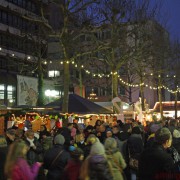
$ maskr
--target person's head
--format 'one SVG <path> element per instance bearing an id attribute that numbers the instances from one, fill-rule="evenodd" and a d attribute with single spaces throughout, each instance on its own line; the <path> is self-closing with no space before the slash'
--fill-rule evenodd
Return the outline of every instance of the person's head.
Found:
<path id="1" fill-rule="evenodd" d="M 89 132 L 92 132 L 94 128 L 93 127 L 92 125 L 88 125 L 85 130 Z"/>
<path id="2" fill-rule="evenodd" d="M 41 125 L 40 127 L 40 131 L 43 132 L 43 131 L 47 131 L 47 129 L 45 125 Z"/>
<path id="3" fill-rule="evenodd" d="M 116 134 L 120 132 L 118 131 L 120 131 L 118 126 L 113 126 L 112 129 L 113 134 Z"/>
<path id="4" fill-rule="evenodd" d="M 84 133 L 79 133 L 77 134 L 76 134 L 75 138 L 75 142 L 78 143 L 84 141 L 85 137 L 84 138 Z"/>
<path id="5" fill-rule="evenodd" d="M 25 137 L 32 140 L 34 139 L 34 131 L 29 129 L 29 131 L 28 129 L 25 133 Z"/>
<path id="6" fill-rule="evenodd" d="M 111 128 L 107 128 L 106 131 L 106 136 L 107 138 L 112 137 L 113 133 L 112 134 L 112 129 Z"/>
<path id="7" fill-rule="evenodd" d="M 176 129 L 173 131 L 173 138 L 180 138 L 180 131 Z"/>
<path id="8" fill-rule="evenodd" d="M 55 136 L 54 140 L 54 144 L 64 145 L 65 141 L 64 135 L 63 137 L 61 134 L 59 134 Z"/>
<path id="9" fill-rule="evenodd" d="M 96 125 L 100 126 L 101 124 L 101 120 L 96 120 L 95 127 Z"/>
<path id="10" fill-rule="evenodd" d="M 106 127 L 105 124 L 101 124 L 100 127 L 100 132 L 105 132 L 106 131 Z"/>
<path id="11" fill-rule="evenodd" d="M 6 135 L 10 140 L 14 141 L 15 137 L 16 130 L 14 129 L 9 129 L 6 131 Z"/>
<path id="12" fill-rule="evenodd" d="M 7 147 L 7 142 L 5 137 L 1 135 L 0 136 L 0 147 Z"/>
<path id="13" fill-rule="evenodd" d="M 141 134 L 141 131 L 139 127 L 137 126 L 136 126 L 132 128 L 132 134 Z"/>
<path id="14" fill-rule="evenodd" d="M 173 120 L 170 120 L 169 125 L 170 126 L 176 127 L 177 125 L 177 121 L 175 119 L 171 119 Z"/>
<path id="15" fill-rule="evenodd" d="M 70 131 L 73 127 L 73 123 L 68 123 L 67 126 L 67 127 Z"/>
<path id="16" fill-rule="evenodd" d="M 22 129 L 17 129 L 16 132 L 15 137 L 16 135 L 16 139 L 23 138 L 24 133 Z"/>
<path id="17" fill-rule="evenodd" d="M 154 123 L 152 125 L 151 123 L 150 130 L 151 133 L 155 133 L 161 128 L 160 124 Z"/>
<path id="18" fill-rule="evenodd" d="M 22 158 L 26 159 L 26 155 L 29 148 L 26 143 L 22 140 L 18 140 L 14 142 L 10 145 L 8 152 L 6 161 L 5 166 L 5 174 L 7 177 L 11 177 L 12 169 L 14 165 L 18 159 L 18 158 Z"/>
<path id="19" fill-rule="evenodd" d="M 87 139 L 87 141 L 86 139 L 87 144 L 91 144 L 91 145 L 98 141 L 97 137 L 93 134 L 90 134 Z"/>
<path id="20" fill-rule="evenodd" d="M 155 136 L 155 141 L 159 144 L 161 145 L 166 149 L 170 147 L 172 143 L 172 137 L 171 133 L 168 128 L 163 127 L 156 131 Z"/>
<path id="21" fill-rule="evenodd" d="M 104 146 L 106 151 L 110 151 L 117 148 L 117 142 L 114 138 L 110 137 L 106 139 L 105 142 Z"/>
<path id="22" fill-rule="evenodd" d="M 105 150 L 103 144 L 102 144 L 98 141 L 97 141 L 93 144 L 92 144 L 90 152 L 90 155 L 103 155 L 104 157 L 105 153 Z"/>

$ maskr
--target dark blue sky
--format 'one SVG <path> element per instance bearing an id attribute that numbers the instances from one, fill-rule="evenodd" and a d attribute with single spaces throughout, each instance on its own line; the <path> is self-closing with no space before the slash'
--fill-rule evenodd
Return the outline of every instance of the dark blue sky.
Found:
<path id="1" fill-rule="evenodd" d="M 167 27 L 170 34 L 171 39 L 177 39 L 177 37 L 180 41 L 180 0 L 163 0 L 163 10 L 161 11 L 164 11 L 164 15 L 166 16 L 167 20 Z"/>

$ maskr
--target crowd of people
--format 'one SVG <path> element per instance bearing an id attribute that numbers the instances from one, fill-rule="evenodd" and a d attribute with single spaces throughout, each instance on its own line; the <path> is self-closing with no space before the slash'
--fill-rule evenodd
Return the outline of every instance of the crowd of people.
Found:
<path id="1" fill-rule="evenodd" d="M 0 179 L 3 180 L 9 179 L 14 180 L 61 180 L 136 180 L 134 179 L 143 180 L 173 179 L 177 180 L 180 179 L 180 133 L 178 120 L 174 120 L 153 122 L 147 122 L 145 127 L 139 122 L 132 120 L 127 123 L 123 123 L 119 120 L 112 124 L 108 124 L 98 119 L 94 126 L 89 125 L 86 127 L 80 126 L 76 123 L 69 123 L 66 127 L 58 128 L 50 132 L 47 129 L 43 124 L 39 132 L 35 132 L 30 128 L 26 130 L 14 128 L 7 129 L 4 136 L 0 135 Z"/>

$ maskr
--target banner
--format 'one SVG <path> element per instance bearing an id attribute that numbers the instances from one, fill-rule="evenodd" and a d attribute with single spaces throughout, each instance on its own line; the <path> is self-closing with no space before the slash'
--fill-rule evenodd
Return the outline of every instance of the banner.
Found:
<path id="1" fill-rule="evenodd" d="M 38 82 L 36 78 L 21 76 L 18 75 L 17 78 L 17 95 L 18 105 L 23 105 L 36 106 L 37 99 L 38 93 Z"/>

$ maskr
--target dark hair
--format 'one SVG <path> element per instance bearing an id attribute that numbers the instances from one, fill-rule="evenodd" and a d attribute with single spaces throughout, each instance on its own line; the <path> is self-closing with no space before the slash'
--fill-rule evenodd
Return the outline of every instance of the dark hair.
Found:
<path id="1" fill-rule="evenodd" d="M 172 138 L 171 132 L 170 132 L 168 128 L 162 127 L 164 128 L 160 128 L 160 129 L 156 131 L 155 135 L 155 139 L 158 144 L 163 145 L 165 142 L 166 144 L 166 141 L 170 139 L 171 138 Z"/>
<path id="2" fill-rule="evenodd" d="M 132 134 L 141 134 L 141 132 L 140 128 L 136 126 L 137 127 L 133 127 L 132 130 Z"/>

